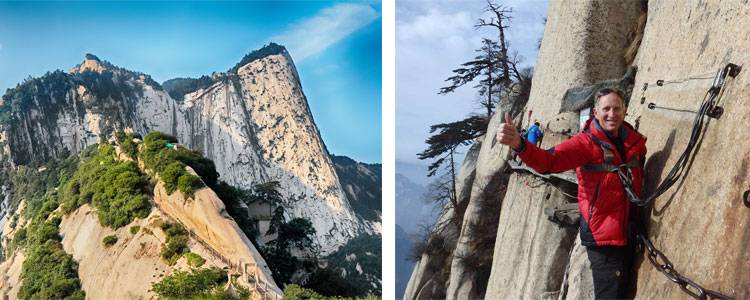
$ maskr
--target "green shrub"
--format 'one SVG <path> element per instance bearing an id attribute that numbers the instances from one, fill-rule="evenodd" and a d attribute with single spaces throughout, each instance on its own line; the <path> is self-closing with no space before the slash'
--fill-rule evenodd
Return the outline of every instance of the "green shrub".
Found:
<path id="1" fill-rule="evenodd" d="M 263 248 L 263 256 L 272 272 L 272 275 L 275 281 L 280 284 L 284 283 L 285 284 L 291 282 L 292 275 L 300 268 L 301 264 L 299 260 L 291 254 L 289 250 L 285 248 L 281 248 L 277 246 L 268 246 Z"/>
<path id="2" fill-rule="evenodd" d="M 166 242 L 161 251 L 161 256 L 167 264 L 172 265 L 185 253 L 189 252 L 189 248 L 187 246 L 188 239 L 187 233 L 181 225 L 173 223 L 164 223 L 160 226 L 166 236 Z"/>
<path id="3" fill-rule="evenodd" d="M 337 279 L 336 275 L 340 273 L 329 274 L 321 273 L 311 275 L 305 286 L 311 288 L 324 295 L 329 294 L 335 291 L 335 295 L 350 296 L 360 296 L 370 294 L 381 294 L 381 284 L 378 280 L 382 278 L 381 268 L 382 256 L 382 238 L 378 235 L 362 234 L 349 240 L 346 244 L 329 255 L 326 259 L 329 263 L 327 268 L 331 270 L 345 270 L 347 274 L 346 279 Z M 346 288 L 326 289 L 337 285 L 343 285 L 354 288 L 351 293 L 344 293 Z M 345 259 L 353 254 L 356 255 L 356 259 L 352 261 Z"/>
<path id="4" fill-rule="evenodd" d="M 158 132 L 152 132 L 147 134 L 144 140 L 144 149 L 140 156 L 147 168 L 155 171 L 164 182 L 168 195 L 178 189 L 189 197 L 192 196 L 193 192 L 204 185 L 201 179 L 210 185 L 216 184 L 219 176 L 212 161 L 204 157 L 197 151 L 193 151 L 182 147 L 174 148 L 167 147 L 167 143 L 178 143 L 174 137 Z M 189 172 L 185 170 L 185 166 L 190 166 L 200 177 L 193 176 Z"/>
<path id="5" fill-rule="evenodd" d="M 304 288 L 296 284 L 289 284 L 283 291 L 285 300 L 301 300 L 305 299 L 314 300 L 326 300 L 330 298 L 321 295 L 312 290 Z"/>
<path id="6" fill-rule="evenodd" d="M 152 131 L 147 134 L 144 138 L 144 143 L 148 144 L 152 144 L 159 141 L 164 141 L 168 143 L 177 143 L 177 138 L 173 136 L 160 132 L 156 131 Z"/>
<path id="7" fill-rule="evenodd" d="M 178 187 L 178 182 L 180 177 L 187 173 L 185 169 L 185 166 L 182 162 L 174 161 L 165 167 L 163 171 L 159 174 L 161 179 L 164 183 L 164 186 L 168 194 L 172 194 Z"/>
<path id="8" fill-rule="evenodd" d="M 182 226 L 183 225 L 181 225 L 177 223 L 170 223 L 161 221 L 158 225 L 167 236 L 168 238 L 172 236 L 183 235 L 187 234 L 186 233 L 186 232 Z"/>
<path id="9" fill-rule="evenodd" d="M 189 166 L 210 186 L 213 186 L 217 184 L 219 175 L 216 171 L 215 165 L 213 161 L 204 157 L 199 151 L 190 150 L 185 148 L 179 148 L 175 150 L 176 154 L 175 158 L 180 161 Z"/>
<path id="10" fill-rule="evenodd" d="M 238 63 L 227 72 L 231 73 L 236 73 L 239 68 L 249 63 L 262 58 L 272 55 L 281 54 L 286 51 L 285 47 L 272 42 L 267 45 L 265 45 L 261 48 L 253 51 L 243 57 L 239 63 Z"/>
<path id="11" fill-rule="evenodd" d="M 12 88 L 7 89 L 2 97 L 4 105 L 0 105 L 0 124 L 13 124 L 18 121 L 17 115 L 27 112 L 35 107 L 45 110 L 41 114 L 48 115 L 55 114 L 66 105 L 65 101 L 60 101 L 55 99 L 66 99 L 67 94 L 71 88 L 75 86 L 75 75 L 66 72 L 61 70 L 57 70 L 53 72 L 47 72 L 44 76 L 37 78 L 29 77 Z"/>
<path id="12" fill-rule="evenodd" d="M 105 247 L 109 247 L 115 244 L 118 240 L 117 236 L 114 235 L 110 235 L 103 238 L 102 242 Z"/>
<path id="13" fill-rule="evenodd" d="M 218 268 L 212 268 L 208 269 L 194 269 L 190 272 L 179 271 L 152 285 L 152 291 L 156 293 L 160 298 L 171 299 L 234 299 L 229 294 L 221 291 L 221 287 L 226 281 L 226 273 Z"/>
<path id="14" fill-rule="evenodd" d="M 284 207 L 278 206 L 274 211 L 266 235 L 277 233 L 277 238 L 267 243 L 267 246 L 263 247 L 264 256 L 272 272 L 274 279 L 280 283 L 289 283 L 293 274 L 298 270 L 302 268 L 302 262 L 290 253 L 293 248 L 314 252 L 317 245 L 313 243 L 313 238 L 315 234 L 315 230 L 309 220 L 302 218 L 296 218 L 287 223 L 284 214 Z"/>
<path id="15" fill-rule="evenodd" d="M 311 289 L 305 288 L 300 286 L 296 284 L 288 284 L 283 291 L 284 295 L 283 299 L 286 300 L 379 300 L 380 298 L 376 296 L 372 295 L 368 295 L 364 297 L 357 296 L 357 297 L 328 296 L 324 296 Z"/>
<path id="16" fill-rule="evenodd" d="M 200 255 L 190 252 L 188 252 L 183 255 L 186 259 L 188 264 L 192 267 L 200 267 L 206 262 L 204 258 L 203 259 Z"/>
<path id="17" fill-rule="evenodd" d="M 164 90 L 168 91 L 169 95 L 174 99 L 180 102 L 184 100 L 184 95 L 196 91 L 200 89 L 209 87 L 213 84 L 213 80 L 211 77 L 204 75 L 197 79 L 193 78 L 178 78 L 172 79 L 165 81 L 162 85 Z"/>
<path id="18" fill-rule="evenodd" d="M 145 136 L 144 141 L 144 146 L 143 150 L 140 154 L 140 158 L 144 163 L 146 167 L 157 172 L 161 171 L 161 168 L 159 167 L 159 163 L 163 158 L 158 158 L 159 155 L 165 152 L 164 150 L 168 150 L 166 145 L 171 142 L 169 138 L 173 138 L 171 136 L 165 135 L 159 132 L 151 132 Z"/>
<path id="19" fill-rule="evenodd" d="M 256 240 L 260 233 L 255 219 L 251 217 L 247 214 L 246 204 L 249 203 L 247 200 L 252 191 L 234 187 L 221 180 L 217 185 L 213 186 L 212 188 L 225 205 L 228 213 L 235 221 L 243 232 L 257 248 L 260 248 Z"/>
<path id="20" fill-rule="evenodd" d="M 129 227 L 129 232 L 134 235 L 139 232 L 140 228 L 140 226 L 136 225 Z"/>
<path id="21" fill-rule="evenodd" d="M 25 247 L 26 258 L 23 263 L 21 273 L 21 285 L 17 296 L 22 299 L 84 299 L 85 295 L 81 288 L 80 282 L 78 278 L 77 265 L 73 258 L 63 250 L 58 228 L 61 221 L 60 217 L 49 217 L 59 205 L 59 199 L 56 189 L 67 182 L 76 171 L 79 164 L 76 155 L 60 161 L 51 161 L 46 166 L 46 170 L 33 167 L 27 167 L 21 166 L 11 177 L 14 199 L 24 199 L 28 202 L 25 214 L 30 223 L 27 227 L 19 230 L 13 238 L 13 243 Z M 12 207 L 18 203 L 11 203 Z"/>
<path id="22" fill-rule="evenodd" d="M 64 251 L 59 240 L 59 235 L 55 232 L 56 238 L 38 242 L 36 239 L 34 243 L 29 242 L 26 253 L 27 256 L 22 266 L 22 283 L 18 295 L 20 299 L 84 299 L 85 295 L 82 289 L 77 273 L 77 264 L 72 257 Z M 57 225 L 47 224 L 48 225 L 34 224 L 33 228 L 40 230 L 57 229 Z M 32 233 L 32 236 L 46 236 L 48 233 L 40 234 Z"/>
<path id="23" fill-rule="evenodd" d="M 137 144 L 133 142 L 133 139 L 136 138 L 136 135 L 132 133 L 127 133 L 127 134 L 122 131 L 118 131 L 115 136 L 122 152 L 132 159 L 136 159 L 138 153 Z"/>
<path id="24" fill-rule="evenodd" d="M 55 188 L 67 180 L 75 171 L 78 165 L 78 156 L 71 156 L 65 159 L 52 161 L 46 164 L 46 170 L 33 166 L 19 166 L 17 170 L 10 172 L 9 177 L 12 197 L 9 211 L 15 211 L 21 199 L 25 199 L 27 205 L 23 215 L 29 220 L 36 216 L 46 202 L 50 202 L 45 209 L 56 207 L 58 200 L 57 200 Z"/>
<path id="25" fill-rule="evenodd" d="M 340 296 L 353 297 L 358 295 L 359 293 L 353 282 L 350 281 L 348 277 L 344 278 L 337 272 L 327 268 L 317 268 L 309 277 L 304 287 L 311 289 L 323 295 L 330 296 Z"/>
<path id="26" fill-rule="evenodd" d="M 96 152 L 90 153 L 83 157 L 81 165 L 68 182 L 61 188 L 61 197 L 62 209 L 63 213 L 69 213 L 86 203 L 91 203 L 96 209 L 99 220 L 102 225 L 111 227 L 118 228 L 130 223 L 136 218 L 144 218 L 150 213 L 151 205 L 148 200 L 148 192 L 150 188 L 148 180 L 140 171 L 136 164 L 131 161 L 117 161 L 114 157 L 114 148 L 110 145 L 104 144 L 99 146 Z"/>
<path id="27" fill-rule="evenodd" d="M 14 245 L 23 247 L 25 244 L 27 237 L 27 230 L 25 227 L 20 229 L 15 233 L 12 242 Z"/>
<path id="28" fill-rule="evenodd" d="M 199 177 L 192 175 L 188 173 L 184 173 L 186 174 L 181 175 L 178 181 L 178 189 L 187 197 L 191 197 L 197 189 L 203 187 L 203 183 Z"/>
<path id="29" fill-rule="evenodd" d="M 34 221 L 29 225 L 28 244 L 35 245 L 39 245 L 51 240 L 56 241 L 60 241 L 62 240 L 59 234 L 58 228 L 59 222 L 57 218 L 48 222 L 38 221 Z"/>

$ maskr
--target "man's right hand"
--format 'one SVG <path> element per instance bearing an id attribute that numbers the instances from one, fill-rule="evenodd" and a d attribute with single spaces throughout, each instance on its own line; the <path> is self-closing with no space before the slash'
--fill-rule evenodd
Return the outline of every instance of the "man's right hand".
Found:
<path id="1" fill-rule="evenodd" d="M 496 136 L 496 140 L 500 143 L 505 145 L 509 145 L 513 150 L 517 150 L 521 148 L 521 143 L 522 141 L 518 132 L 513 124 L 509 113 L 507 111 L 505 114 L 505 122 L 501 124 L 497 131 Z"/>

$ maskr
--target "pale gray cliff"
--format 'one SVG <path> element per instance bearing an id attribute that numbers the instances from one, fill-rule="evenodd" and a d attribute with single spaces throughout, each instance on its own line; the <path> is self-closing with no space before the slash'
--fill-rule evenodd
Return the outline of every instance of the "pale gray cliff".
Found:
<path id="1" fill-rule="evenodd" d="M 525 121 L 518 126 L 528 128 L 528 112 L 546 128 L 542 148 L 551 147 L 578 132 L 579 112 L 586 104 L 570 111 L 569 92 L 608 84 L 626 88 L 629 93 L 626 119 L 648 138 L 647 146 L 645 195 L 652 194 L 658 183 L 665 178 L 683 151 L 689 138 L 695 115 L 717 72 L 729 63 L 745 66 L 750 59 L 750 30 L 750 6 L 740 1 L 551 1 L 529 101 L 521 113 Z M 476 176 L 460 231 L 449 236 L 455 239 L 442 250 L 423 254 L 413 273 L 404 298 L 417 299 L 424 295 L 453 298 L 520 299 L 592 299 L 593 289 L 587 256 L 574 227 L 559 226 L 548 219 L 544 210 L 575 202 L 569 184 L 542 178 L 524 171 L 514 171 L 508 175 L 506 191 L 499 212 L 471 209 L 477 199 L 488 199 L 498 187 L 488 178 L 503 177 L 507 146 L 489 147 L 486 139 L 476 161 Z M 750 182 L 746 172 L 750 155 L 747 130 L 743 130 L 749 114 L 748 70 L 741 70 L 735 78 L 727 77 L 719 102 L 725 114 L 707 122 L 703 139 L 683 179 L 644 210 L 648 236 L 672 263 L 675 271 L 703 287 L 739 299 L 750 298 L 750 261 L 748 257 L 750 214 Z M 638 299 L 686 299 L 690 296 L 652 265 L 644 252 L 637 252 L 631 295 Z M 470 225 L 492 218 L 499 218 L 489 280 L 473 276 L 477 269 L 460 264 L 460 258 L 471 251 L 477 240 L 466 234 Z M 621 80 L 631 70 L 636 70 L 633 81 Z M 491 122 L 496 127 L 503 112 L 499 111 Z M 452 256 L 451 262 L 435 260 Z M 649 110 L 649 102 L 658 107 Z M 448 278 L 446 283 L 434 278 Z M 494 132 L 491 124 L 487 134 Z"/>
<path id="2" fill-rule="evenodd" d="M 363 220 L 352 210 L 312 117 L 295 67 L 290 56 L 282 46 L 273 51 L 258 50 L 264 55 L 257 55 L 225 73 L 214 73 L 208 85 L 185 90 L 178 101 L 147 75 L 121 69 L 90 55 L 68 73 L 58 71 L 38 79 L 27 91 L 32 97 L 19 92 L 13 103 L 27 103 L 23 110 L 10 112 L 10 120 L 4 123 L 2 132 L 3 156 L 10 165 L 43 162 L 67 153 L 77 153 L 89 145 L 104 140 L 115 131 L 129 128 L 138 133 L 161 131 L 175 136 L 189 148 L 200 151 L 215 163 L 221 179 L 233 185 L 247 188 L 255 184 L 271 181 L 279 181 L 282 194 L 287 201 L 283 204 L 289 217 L 304 217 L 313 222 L 323 254 L 329 253 L 361 233 L 380 233 L 380 222 Z"/>

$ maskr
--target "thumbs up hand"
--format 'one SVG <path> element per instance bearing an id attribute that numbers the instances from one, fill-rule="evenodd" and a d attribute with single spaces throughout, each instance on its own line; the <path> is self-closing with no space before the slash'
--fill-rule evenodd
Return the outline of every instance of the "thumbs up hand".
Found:
<path id="1" fill-rule="evenodd" d="M 496 140 L 500 143 L 505 145 L 509 145 L 512 149 L 516 150 L 521 149 L 521 143 L 522 141 L 518 132 L 513 124 L 509 113 L 507 111 L 505 114 L 505 122 L 501 124 L 497 131 L 496 136 Z"/>

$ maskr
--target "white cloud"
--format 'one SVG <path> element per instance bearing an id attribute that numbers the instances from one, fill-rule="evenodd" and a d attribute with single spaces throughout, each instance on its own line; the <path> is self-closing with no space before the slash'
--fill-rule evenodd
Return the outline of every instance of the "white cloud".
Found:
<path id="1" fill-rule="evenodd" d="M 376 20 L 379 16 L 378 12 L 369 5 L 345 3 L 343 4 L 338 4 L 320 11 L 317 15 L 293 25 L 290 29 L 279 35 L 272 37 L 271 41 L 279 43 L 286 46 L 290 53 L 298 63 L 307 58 L 323 51 L 330 46 L 343 39 L 365 26 Z"/>
<path id="2" fill-rule="evenodd" d="M 451 70 L 472 57 L 481 40 L 482 34 L 473 28 L 475 17 L 470 13 L 472 8 L 452 9 L 441 6 L 439 2 L 416 2 L 423 5 L 412 8 L 406 7 L 397 7 L 397 17 L 399 8 L 405 8 L 409 12 L 400 14 L 396 22 L 396 158 L 403 161 L 416 162 L 416 153 L 423 151 L 426 147 L 425 140 L 429 135 L 429 126 L 434 124 L 455 121 L 464 117 L 474 109 L 473 97 L 474 91 L 469 88 L 462 88 L 448 95 L 438 95 L 439 88 L 445 85 L 444 79 L 451 76 Z M 405 2 L 407 7 L 411 2 Z"/>

